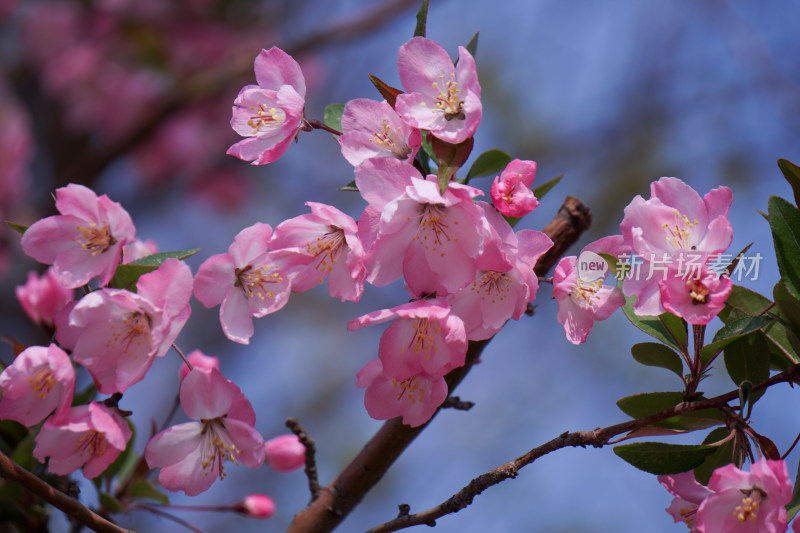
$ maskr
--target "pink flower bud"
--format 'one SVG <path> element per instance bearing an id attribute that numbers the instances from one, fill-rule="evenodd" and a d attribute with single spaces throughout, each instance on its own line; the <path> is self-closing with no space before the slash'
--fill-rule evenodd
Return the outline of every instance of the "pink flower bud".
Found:
<path id="1" fill-rule="evenodd" d="M 274 501 L 266 495 L 257 493 L 248 495 L 236 506 L 236 510 L 241 513 L 249 516 L 255 518 L 265 519 L 270 517 L 274 514 L 276 507 Z"/>
<path id="2" fill-rule="evenodd" d="M 195 350 L 188 355 L 187 358 L 188 362 L 192 365 L 192 368 L 209 369 L 213 368 L 219 370 L 219 361 L 217 357 L 213 356 L 208 356 L 204 354 L 199 350 Z M 190 370 L 186 364 L 182 364 L 179 371 L 179 377 L 182 382 Z"/>
<path id="3" fill-rule="evenodd" d="M 270 467 L 279 472 L 288 472 L 302 467 L 305 463 L 305 456 L 306 448 L 299 440 L 297 436 L 293 434 L 286 434 L 271 439 L 265 443 L 266 461 Z"/>

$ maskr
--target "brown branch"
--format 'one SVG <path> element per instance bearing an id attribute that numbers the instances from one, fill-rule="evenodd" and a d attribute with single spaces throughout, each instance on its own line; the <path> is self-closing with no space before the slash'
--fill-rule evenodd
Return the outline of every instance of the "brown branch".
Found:
<path id="1" fill-rule="evenodd" d="M 739 397 L 739 389 L 710 399 L 689 403 L 683 402 L 671 408 L 637 419 L 590 431 L 566 432 L 507 463 L 475 478 L 457 493 L 441 504 L 423 512 L 412 514 L 401 514 L 396 518 L 371 529 L 366 533 L 389 533 L 417 525 L 435 525 L 435 520 L 443 516 L 457 512 L 469 506 L 475 497 L 488 488 L 510 478 L 515 478 L 521 468 L 552 452 L 565 447 L 584 447 L 588 445 L 599 448 L 607 444 L 610 439 L 623 433 L 628 433 L 672 417 L 708 408 L 721 408 L 731 401 Z M 754 386 L 753 391 L 764 389 L 781 382 L 796 382 L 800 376 L 800 363 Z"/>
<path id="2" fill-rule="evenodd" d="M 317 498 L 295 516 L 287 533 L 319 533 L 332 531 L 361 500 L 366 493 L 380 480 L 388 469 L 407 447 L 431 422 L 415 427 L 404 426 L 399 417 L 387 421 L 353 460 L 328 487 L 322 489 Z M 580 234 L 591 224 L 591 212 L 577 198 L 567 197 L 556 216 L 543 230 L 553 241 L 556 252 L 543 255 L 533 269 L 537 276 L 544 275 L 555 263 L 563 252 L 579 238 Z M 471 341 L 467 352 L 465 365 L 450 372 L 445 378 L 450 394 L 456 388 L 477 360 L 490 339 L 479 341 Z"/>
<path id="3" fill-rule="evenodd" d="M 0 476 L 10 482 L 16 483 L 43 499 L 87 527 L 99 533 L 133 533 L 132 531 L 120 527 L 103 518 L 79 502 L 53 487 L 15 463 L 0 450 Z"/>
<path id="4" fill-rule="evenodd" d="M 315 457 L 316 449 L 314 441 L 307 433 L 296 418 L 287 418 L 285 424 L 298 438 L 305 448 L 305 473 L 308 480 L 311 497 L 311 501 L 315 500 L 322 489 L 318 480 L 318 474 Z"/>

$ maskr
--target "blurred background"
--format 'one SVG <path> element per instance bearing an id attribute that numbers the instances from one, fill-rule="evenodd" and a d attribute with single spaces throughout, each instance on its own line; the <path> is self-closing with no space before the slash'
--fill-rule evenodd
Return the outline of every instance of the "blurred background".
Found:
<path id="1" fill-rule="evenodd" d="M 325 132 L 304 133 L 279 162 L 255 168 L 224 153 L 239 138 L 229 127 L 230 107 L 241 86 L 255 82 L 251 63 L 261 49 L 277 45 L 296 56 L 308 82 L 307 116 L 321 119 L 325 105 L 364 97 L 378 99 L 367 72 L 397 87 L 396 51 L 413 33 L 418 2 L 406 0 L 365 1 L 215 0 L 1 0 L 0 9 L 0 218 L 26 224 L 55 213 L 51 193 L 69 182 L 85 184 L 121 203 L 132 215 L 140 239 L 151 239 L 163 250 L 202 248 L 189 262 L 194 271 L 208 256 L 226 251 L 237 231 L 258 221 L 273 224 L 307 212 L 304 201 L 329 202 L 356 218 L 365 204 L 356 193 L 335 190 L 353 179 L 352 167 L 341 157 L 336 141 Z M 778 274 L 767 224 L 759 214 L 771 194 L 791 196 L 775 162 L 780 156 L 800 163 L 800 35 L 795 28 L 800 6 L 791 0 L 679 2 L 431 0 L 427 33 L 453 55 L 479 30 L 477 58 L 484 110 L 473 155 L 494 147 L 538 163 L 537 184 L 564 172 L 565 178 L 517 228 L 542 229 L 568 194 L 579 197 L 594 212 L 594 225 L 571 252 L 598 238 L 618 231 L 624 208 L 637 193 L 649 198 L 649 183 L 663 176 L 678 176 L 702 194 L 722 184 L 734 190 L 732 254 L 749 244 L 764 257 L 757 277 L 740 283 L 769 296 Z M 614 403 L 621 397 L 645 391 L 680 390 L 680 380 L 665 370 L 640 366 L 630 357 L 631 344 L 648 340 L 619 313 L 594 328 L 586 344 L 573 348 L 557 323 L 551 286 L 541 285 L 535 315 L 510 324 L 494 339 L 456 394 L 477 404 L 470 412 L 443 411 L 339 529 L 360 532 L 394 517 L 401 502 L 418 512 L 440 503 L 475 477 L 568 430 L 592 429 L 626 420 Z M 222 336 L 217 310 L 192 302 L 193 315 L 177 342 L 185 353 L 197 349 L 220 357 L 222 372 L 241 387 L 256 408 L 258 429 L 267 438 L 286 432 L 282 421 L 295 416 L 317 442 L 321 481 L 327 485 L 382 423 L 368 418 L 354 374 L 375 355 L 383 326 L 347 333 L 347 320 L 408 300 L 401 282 L 380 290 L 370 286 L 358 304 L 331 301 L 324 286 L 293 296 L 283 311 L 256 321 L 256 333 L 249 346 L 234 345 Z M 617 458 L 610 449 L 560 450 L 523 469 L 519 477 L 487 490 L 466 510 L 439 520 L 437 532 L 553 532 L 686 531 L 663 511 L 672 499 L 654 478 Z M 255 491 L 275 498 L 279 511 L 266 523 L 232 514 L 175 512 L 205 532 L 283 531 L 309 498 L 304 474 L 230 467 L 228 477 L 195 499 L 171 494 L 172 503 L 222 505 Z M 45 270 L 20 252 L 18 233 L 0 227 L 0 332 L 24 344 L 46 343 L 49 339 L 29 324 L 13 294 L 31 269 Z M 179 359 L 172 353 L 155 363 L 147 378 L 124 394 L 120 407 L 134 411 L 137 452 L 143 449 L 151 419 L 160 425 L 177 392 Z M 800 429 L 794 390 L 773 387 L 756 405 L 752 424 L 785 451 Z M 177 524 L 137 511 L 117 518 L 120 525 L 141 531 L 186 531 Z M 733 389 L 730 379 L 722 375 L 708 379 L 702 388 L 708 397 Z M 51 531 L 67 531 L 70 525 L 55 510 Z M 81 498 L 90 504 L 96 496 L 90 483 L 81 483 Z M 13 358 L 11 346 L 0 344 L 0 359 L 7 364 Z M 672 442 L 700 442 L 705 431 Z M 471 183 L 488 191 L 489 177 Z M 799 455 L 788 456 L 792 474 Z"/>

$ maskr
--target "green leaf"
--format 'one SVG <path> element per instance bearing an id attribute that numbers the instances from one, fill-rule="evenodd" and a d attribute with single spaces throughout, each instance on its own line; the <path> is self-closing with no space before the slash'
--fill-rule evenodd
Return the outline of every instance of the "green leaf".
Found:
<path id="1" fill-rule="evenodd" d="M 440 189 L 440 193 L 444 193 L 447 188 L 449 182 L 456 172 L 467 160 L 473 148 L 474 139 L 471 137 L 458 144 L 452 144 L 434 137 L 430 141 L 434 153 L 439 163 L 439 167 L 437 173 Z"/>
<path id="2" fill-rule="evenodd" d="M 122 264 L 118 266 L 112 279 L 108 286 L 115 288 L 120 288 L 130 290 L 135 292 L 135 286 L 140 276 L 155 270 L 166 260 L 172 258 L 182 260 L 191 256 L 198 252 L 199 248 L 198 249 L 185 250 L 165 252 L 154 254 L 141 258 L 126 264 Z"/>
<path id="3" fill-rule="evenodd" d="M 654 392 L 634 395 L 620 399 L 617 404 L 622 411 L 633 418 L 637 419 L 657 413 L 673 407 L 683 402 L 683 392 Z M 717 409 L 711 408 L 687 413 L 669 418 L 653 424 L 655 426 L 672 429 L 692 431 L 722 424 L 725 419 L 723 414 Z"/>
<path id="4" fill-rule="evenodd" d="M 9 221 L 5 221 L 8 226 L 21 234 L 24 234 L 28 227 L 24 225 L 15 223 Z"/>
<path id="5" fill-rule="evenodd" d="M 800 299 L 800 210 L 792 205 L 788 201 L 776 196 L 771 196 L 768 203 L 770 224 L 773 236 L 779 270 L 789 293 L 796 298 Z"/>
<path id="6" fill-rule="evenodd" d="M 740 337 L 747 335 L 766 326 L 773 320 L 768 317 L 760 316 L 747 316 L 738 320 L 726 323 L 715 335 L 712 343 L 708 344 L 701 349 L 701 361 L 705 363 L 715 356 L 729 344 Z"/>
<path id="7" fill-rule="evenodd" d="M 778 165 L 784 176 L 791 186 L 793 190 L 794 197 L 796 205 L 800 207 L 800 167 L 785 159 L 778 159 Z"/>
<path id="8" fill-rule="evenodd" d="M 479 36 L 479 32 L 476 32 L 470 40 L 465 47 L 468 52 L 475 58 L 477 53 L 478 42 Z"/>
<path id="9" fill-rule="evenodd" d="M 707 485 L 714 470 L 733 462 L 734 440 L 732 438 L 716 446 L 716 450 L 706 458 L 704 462 L 694 470 L 695 479 L 702 484 Z M 717 428 L 710 432 L 703 442 L 704 445 L 711 445 L 724 439 L 729 435 L 730 430 L 726 428 Z"/>
<path id="10" fill-rule="evenodd" d="M 426 37 L 426 23 L 428 11 L 429 0 L 422 0 L 421 6 L 416 16 L 416 25 L 414 33 L 414 36 Z"/>
<path id="11" fill-rule="evenodd" d="M 147 480 L 141 479 L 136 479 L 130 486 L 129 493 L 132 498 L 153 500 L 165 505 L 169 505 L 169 497 L 164 493 L 152 486 Z"/>
<path id="12" fill-rule="evenodd" d="M 556 177 L 532 189 L 534 196 L 539 200 L 560 182 L 565 175 L 562 173 Z"/>
<path id="13" fill-rule="evenodd" d="M 792 497 L 790 501 L 786 506 L 788 516 L 788 520 L 791 521 L 800 509 L 800 483 L 796 482 L 794 486 L 793 491 Z M 800 461 L 798 464 L 797 474 L 794 480 L 800 479 Z"/>
<path id="14" fill-rule="evenodd" d="M 81 391 L 77 393 L 73 396 L 72 406 L 77 406 L 87 404 L 93 400 L 94 400 L 98 392 L 93 382 Z"/>
<path id="15" fill-rule="evenodd" d="M 632 356 L 638 362 L 645 365 L 659 367 L 667 369 L 682 377 L 683 375 L 683 364 L 681 356 L 664 344 L 647 342 L 634 345 L 631 349 Z"/>
<path id="16" fill-rule="evenodd" d="M 736 255 L 729 265 L 727 265 L 723 272 L 729 276 L 733 273 L 741 259 L 745 256 L 744 255 L 750 248 L 754 243 L 752 242 L 749 244 Z"/>
<path id="17" fill-rule="evenodd" d="M 632 308 L 637 296 L 626 296 L 626 303 L 623 307 L 623 312 L 632 324 L 645 333 L 670 346 L 681 352 L 685 351 L 686 339 L 686 334 L 677 328 L 677 322 L 669 317 L 669 312 L 659 316 L 651 316 L 647 315 L 641 316 L 636 315 Z M 622 284 L 620 279 L 617 284 Z"/>
<path id="18" fill-rule="evenodd" d="M 117 499 L 112 496 L 108 494 L 103 492 L 99 492 L 98 497 L 99 502 L 102 508 L 113 513 L 127 513 L 127 511 L 123 504 Z"/>
<path id="19" fill-rule="evenodd" d="M 328 105 L 324 108 L 323 117 L 323 123 L 327 126 L 340 132 L 342 131 L 341 120 L 344 108 L 344 104 L 338 103 Z"/>
<path id="20" fill-rule="evenodd" d="M 754 332 L 731 341 L 724 349 L 724 359 L 727 372 L 737 387 L 747 380 L 754 385 L 767 379 L 769 375 L 770 362 L 767 341 L 760 332 Z M 766 390 L 751 392 L 750 399 L 752 405 Z"/>
<path id="21" fill-rule="evenodd" d="M 469 170 L 464 180 L 464 184 L 473 178 L 496 175 L 503 171 L 512 158 L 508 153 L 498 149 L 491 149 L 480 154 L 475 160 Z"/>
<path id="22" fill-rule="evenodd" d="M 395 106 L 396 98 L 399 94 L 403 94 L 402 90 L 390 86 L 377 77 L 371 74 L 367 74 L 370 80 L 382 96 L 393 109 Z"/>
<path id="23" fill-rule="evenodd" d="M 356 185 L 355 180 L 353 180 L 344 186 L 339 188 L 338 190 L 341 191 L 356 191 L 356 193 L 359 189 Z"/>
<path id="24" fill-rule="evenodd" d="M 657 442 L 642 442 L 616 446 L 613 451 L 621 458 L 635 467 L 650 473 L 657 475 L 677 474 L 691 470 L 702 464 L 709 455 L 716 451 L 718 447 L 702 445 L 680 445 Z"/>
<path id="25" fill-rule="evenodd" d="M 34 432 L 29 432 L 17 445 L 14 449 L 13 453 L 9 456 L 12 461 L 29 471 L 34 471 L 36 463 L 33 458 L 33 451 L 36 444 Z"/>
<path id="26" fill-rule="evenodd" d="M 419 151 L 417 155 L 419 158 L 420 152 L 424 152 L 436 165 L 440 165 L 438 159 L 434 151 L 430 139 L 433 137 L 426 131 L 422 131 L 421 142 L 421 147 L 423 149 Z"/>
<path id="27" fill-rule="evenodd" d="M 800 330 L 800 300 L 792 296 L 787 289 L 783 281 L 779 281 L 775 286 L 773 290 L 773 296 L 775 303 L 780 311 L 783 318 L 795 329 L 795 333 Z"/>

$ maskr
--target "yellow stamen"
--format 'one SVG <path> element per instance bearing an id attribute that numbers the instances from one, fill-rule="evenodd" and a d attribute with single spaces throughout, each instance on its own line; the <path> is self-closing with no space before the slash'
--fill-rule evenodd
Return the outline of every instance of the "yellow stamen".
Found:
<path id="1" fill-rule="evenodd" d="M 269 298 L 270 299 L 274 298 L 274 292 L 266 289 L 265 284 L 273 284 L 280 283 L 284 280 L 276 265 L 263 265 L 255 268 L 249 265 L 241 269 L 235 269 L 235 274 L 236 280 L 233 286 L 240 287 L 248 298 L 256 296 L 261 299 Z"/>

